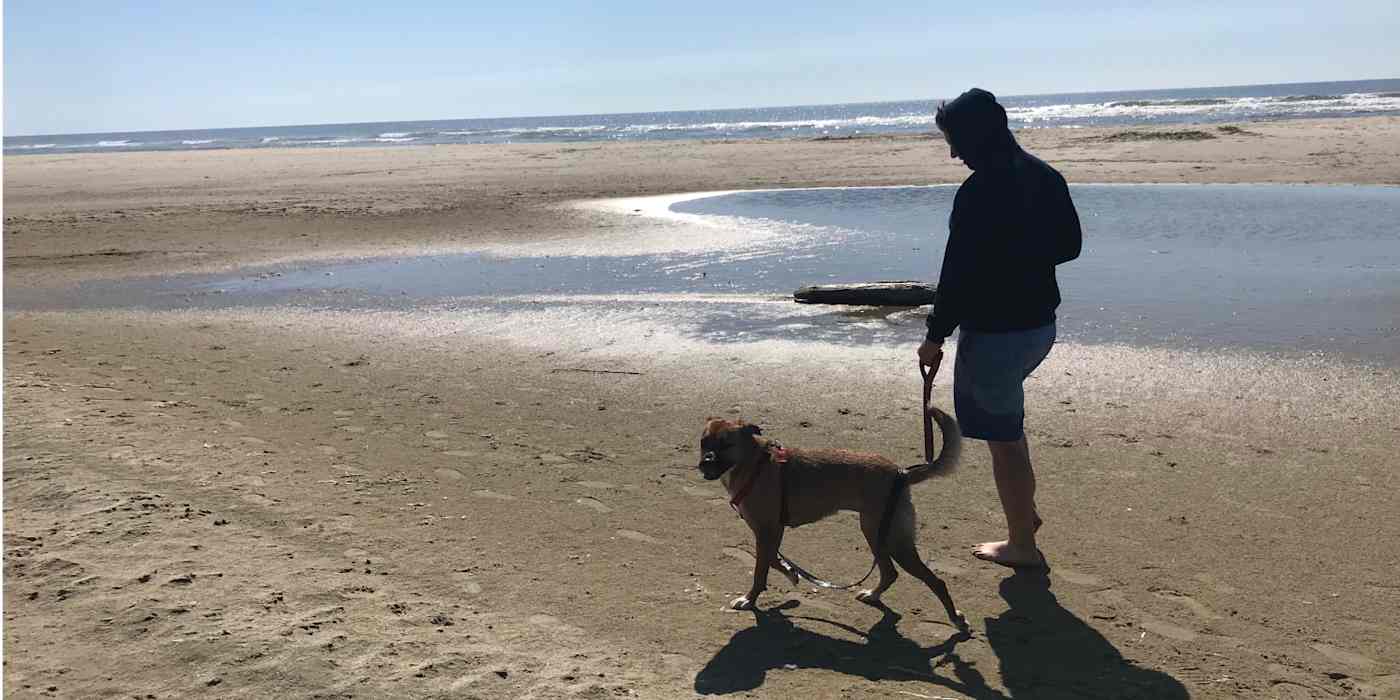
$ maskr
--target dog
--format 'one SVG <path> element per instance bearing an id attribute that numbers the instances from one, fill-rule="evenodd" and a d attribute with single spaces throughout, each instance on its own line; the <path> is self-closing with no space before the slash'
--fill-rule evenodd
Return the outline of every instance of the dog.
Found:
<path id="1" fill-rule="evenodd" d="M 713 417 L 707 418 L 700 442 L 701 458 L 698 468 L 706 480 L 721 480 L 731 497 L 731 502 L 754 533 L 756 561 L 749 593 L 730 602 L 731 610 L 752 609 L 766 587 L 769 568 L 776 570 L 797 586 L 797 574 L 785 567 L 778 554 L 785 528 L 813 523 L 843 509 L 859 513 L 861 527 L 881 574 L 876 587 L 858 593 L 857 600 L 879 606 L 881 596 L 899 576 L 895 564 L 925 583 L 942 603 L 951 622 L 965 632 L 968 624 L 956 608 L 945 583 L 926 566 L 917 551 L 915 510 L 908 489 L 896 487 L 896 480 L 904 476 L 909 486 L 953 472 L 960 458 L 962 437 L 956 420 L 937 408 L 929 407 L 942 435 L 943 446 L 935 461 L 903 470 L 883 456 L 831 449 L 813 450 L 787 449 L 764 437 L 760 426 Z M 884 541 L 879 541 L 887 509 L 891 509 Z"/>

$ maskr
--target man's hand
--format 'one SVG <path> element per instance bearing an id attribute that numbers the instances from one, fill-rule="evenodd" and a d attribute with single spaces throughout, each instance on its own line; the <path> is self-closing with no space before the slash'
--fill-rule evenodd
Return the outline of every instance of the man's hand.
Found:
<path id="1" fill-rule="evenodd" d="M 937 342 L 925 339 L 918 349 L 918 355 L 921 365 L 931 367 L 928 374 L 931 380 L 937 374 L 943 356 L 942 341 Z"/>

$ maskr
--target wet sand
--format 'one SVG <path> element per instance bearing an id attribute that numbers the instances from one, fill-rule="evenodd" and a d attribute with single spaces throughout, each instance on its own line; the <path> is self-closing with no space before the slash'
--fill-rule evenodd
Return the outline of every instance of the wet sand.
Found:
<path id="1" fill-rule="evenodd" d="M 294 310 L 7 312 L 5 323 L 5 692 L 17 696 L 286 697 L 675 697 L 726 692 L 771 697 L 1296 697 L 1400 695 L 1400 586 L 1396 586 L 1400 372 L 1321 358 L 1280 360 L 1243 352 L 1187 352 L 1062 343 L 1028 385 L 1031 446 L 1039 469 L 1050 584 L 974 561 L 966 549 L 1001 529 L 986 451 L 973 442 L 958 475 L 917 487 L 923 554 L 945 578 L 976 635 L 957 639 L 929 593 L 907 576 L 887 594 L 888 612 L 774 578 L 761 614 L 719 612 L 745 586 L 752 540 L 714 485 L 694 472 L 696 434 L 705 415 L 744 415 L 790 445 L 865 448 L 913 463 L 920 447 L 912 347 L 849 348 L 775 340 L 717 345 L 673 334 L 622 307 L 586 324 L 549 308 L 505 314 Z M 98 277 L 214 270 L 269 261 L 567 242 L 594 245 L 689 231 L 622 212 L 563 207 L 575 199 L 762 186 L 904 184 L 958 180 L 965 173 L 931 140 L 904 138 L 822 142 L 546 145 L 6 158 L 6 288 L 56 287 Z M 1400 119 L 1246 124 L 1252 134 L 1191 143 L 1111 140 L 1091 130 L 1031 133 L 1026 144 L 1076 181 L 1280 181 L 1400 184 Z M 852 517 L 791 531 L 784 549 L 811 569 L 841 580 L 867 565 Z"/>

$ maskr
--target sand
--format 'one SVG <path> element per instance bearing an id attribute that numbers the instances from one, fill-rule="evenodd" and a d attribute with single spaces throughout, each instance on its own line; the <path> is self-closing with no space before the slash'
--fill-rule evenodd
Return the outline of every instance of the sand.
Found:
<path id="1" fill-rule="evenodd" d="M 1028 385 L 1029 436 L 1039 472 L 1050 585 L 975 561 L 966 550 L 1002 527 L 985 449 L 973 442 L 957 475 L 917 486 L 922 548 L 975 628 L 971 640 L 956 636 L 927 590 L 906 576 L 887 595 L 888 611 L 773 578 L 759 614 L 720 611 L 747 583 L 752 537 L 695 467 L 697 434 L 705 415 L 743 415 L 791 445 L 856 447 L 915 462 L 921 445 L 911 347 L 848 348 L 772 341 L 716 346 L 638 324 L 621 311 L 590 329 L 561 325 L 548 309 L 518 314 L 269 310 L 199 312 L 6 312 L 5 325 L 5 694 L 17 697 L 676 697 L 722 693 L 762 697 L 1400 697 L 1400 498 L 1400 370 L 1328 360 L 1062 343 Z M 226 269 L 275 261 L 621 240 L 683 232 L 682 224 L 569 204 L 577 200 L 749 187 L 951 183 L 966 174 L 937 140 L 905 137 L 803 142 L 711 142 L 240 151 L 12 157 L 5 159 L 5 287 L 60 287 L 93 278 Z M 1343 182 L 1400 184 L 1400 118 L 1254 123 L 1206 141 L 1117 137 L 1124 129 L 1034 131 L 1022 141 L 1076 182 Z M 869 564 L 850 516 L 789 532 L 785 551 L 818 573 L 845 580 Z"/>

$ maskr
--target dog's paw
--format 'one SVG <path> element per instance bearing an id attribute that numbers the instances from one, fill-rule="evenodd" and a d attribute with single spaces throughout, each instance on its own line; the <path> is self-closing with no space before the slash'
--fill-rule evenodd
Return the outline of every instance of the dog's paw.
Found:
<path id="1" fill-rule="evenodd" d="M 881 594 L 871 589 L 866 589 L 861 591 L 856 595 L 856 599 L 861 602 L 872 605 L 878 605 L 880 602 L 880 596 Z"/>
<path id="2" fill-rule="evenodd" d="M 741 610 L 750 610 L 754 609 L 755 605 L 754 601 L 746 596 L 737 598 L 729 603 L 729 609 L 738 611 Z"/>

